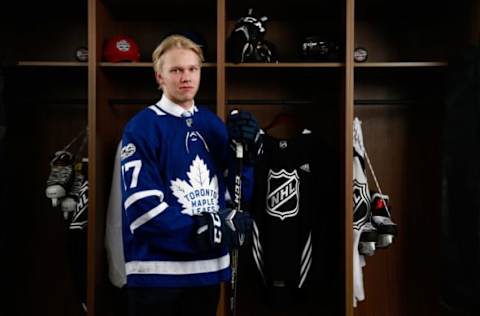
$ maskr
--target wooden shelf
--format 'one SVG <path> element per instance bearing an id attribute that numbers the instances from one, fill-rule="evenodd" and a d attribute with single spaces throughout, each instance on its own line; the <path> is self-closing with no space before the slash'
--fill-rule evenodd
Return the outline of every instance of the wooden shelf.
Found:
<path id="1" fill-rule="evenodd" d="M 121 62 L 117 63 L 105 62 L 101 62 L 99 63 L 100 67 L 111 68 L 152 68 L 152 63 L 150 62 Z M 216 63 L 204 63 L 201 67 L 207 68 L 211 68 L 216 67 Z"/>
<path id="2" fill-rule="evenodd" d="M 449 64 L 446 62 L 367 62 L 363 63 L 355 63 L 355 67 L 364 68 L 409 68 L 416 68 L 439 67 L 445 67 Z"/>
<path id="3" fill-rule="evenodd" d="M 18 61 L 17 66 L 26 67 L 88 67 L 88 62 L 61 61 Z"/>
<path id="4" fill-rule="evenodd" d="M 226 68 L 337 68 L 344 67 L 344 63 L 336 62 L 314 63 L 315 62 L 310 63 L 300 62 L 285 62 L 281 63 L 241 63 L 237 64 L 233 63 L 226 63 Z"/>

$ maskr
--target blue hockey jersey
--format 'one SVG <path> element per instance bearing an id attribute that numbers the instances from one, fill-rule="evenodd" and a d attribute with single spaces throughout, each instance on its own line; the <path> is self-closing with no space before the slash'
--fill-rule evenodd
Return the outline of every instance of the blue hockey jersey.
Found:
<path id="1" fill-rule="evenodd" d="M 229 280 L 231 276 L 229 255 L 227 249 L 216 250 L 201 252 L 196 246 L 193 215 L 208 212 L 216 212 L 225 206 L 225 198 L 226 186 L 224 176 L 229 159 L 228 138 L 224 124 L 215 114 L 204 108 L 193 106 L 191 112 L 186 111 L 163 96 L 157 104 L 150 106 L 139 113 L 128 122 L 123 134 L 121 156 L 123 227 L 123 236 L 127 281 L 127 286 L 156 287 L 177 287 L 210 285 Z M 251 196 L 251 181 L 254 172 L 247 167 L 244 171 L 244 198 Z"/>

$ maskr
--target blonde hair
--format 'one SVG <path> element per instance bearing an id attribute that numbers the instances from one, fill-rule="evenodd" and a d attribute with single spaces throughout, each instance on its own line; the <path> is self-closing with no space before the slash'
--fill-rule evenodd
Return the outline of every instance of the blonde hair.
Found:
<path id="1" fill-rule="evenodd" d="M 162 68 L 163 64 L 163 57 L 166 52 L 174 48 L 190 49 L 198 56 L 200 65 L 204 60 L 202 49 L 198 45 L 188 38 L 184 36 L 180 35 L 170 35 L 161 42 L 156 48 L 152 54 L 153 67 L 156 72 L 160 72 Z"/>

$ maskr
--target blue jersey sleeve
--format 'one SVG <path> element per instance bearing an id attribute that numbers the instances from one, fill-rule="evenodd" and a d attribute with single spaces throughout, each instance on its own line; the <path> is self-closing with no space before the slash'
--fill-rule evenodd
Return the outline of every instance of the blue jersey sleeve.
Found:
<path id="1" fill-rule="evenodd" d="M 198 252 L 193 241 L 193 218 L 189 215 L 183 214 L 181 207 L 169 205 L 165 200 L 165 193 L 168 188 L 162 179 L 159 158 L 161 145 L 158 137 L 155 133 L 155 128 L 139 124 L 132 126 L 127 126 L 122 139 L 121 167 L 122 197 L 124 216 L 124 232 L 131 238 L 142 238 L 150 241 L 154 247 L 175 252 L 188 253 Z"/>

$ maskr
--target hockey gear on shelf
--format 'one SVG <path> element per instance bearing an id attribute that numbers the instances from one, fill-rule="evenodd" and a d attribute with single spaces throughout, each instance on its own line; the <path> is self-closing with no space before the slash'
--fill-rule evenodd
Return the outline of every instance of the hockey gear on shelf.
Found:
<path id="1" fill-rule="evenodd" d="M 372 194 L 371 213 L 371 219 L 372 223 L 378 231 L 378 236 L 376 244 L 377 248 L 384 248 L 388 246 L 393 243 L 393 240 L 397 233 L 396 224 L 392 221 L 391 216 L 391 208 L 389 204 L 389 199 L 388 195 L 383 195 L 377 192 Z"/>
<path id="2" fill-rule="evenodd" d="M 233 151 L 237 151 L 237 144 L 243 144 L 243 160 L 246 164 L 250 164 L 254 163 L 262 148 L 262 140 L 258 124 L 254 116 L 250 112 L 246 112 L 235 110 L 233 110 L 227 118 L 226 124 L 229 137 L 230 147 Z"/>
<path id="3" fill-rule="evenodd" d="M 354 50 L 354 60 L 357 62 L 365 62 L 368 58 L 368 53 L 367 49 L 366 49 L 362 47 L 359 47 Z"/>
<path id="4" fill-rule="evenodd" d="M 57 151 L 50 162 L 51 170 L 46 185 L 46 196 L 52 200 L 52 204 L 55 208 L 57 206 L 61 198 L 65 197 L 66 193 L 69 189 L 73 178 L 73 158 L 71 153 L 67 151 Z"/>
<path id="5" fill-rule="evenodd" d="M 249 213 L 226 208 L 216 213 L 203 213 L 194 217 L 196 224 L 196 228 L 195 232 L 198 238 L 200 247 L 205 250 L 209 250 L 223 245 L 230 249 L 242 247 L 241 246 L 250 240 L 252 225 L 252 220 Z"/>
<path id="6" fill-rule="evenodd" d="M 139 48 L 135 41 L 130 37 L 121 35 L 117 35 L 110 38 L 106 43 L 103 50 L 103 54 L 105 61 L 114 63 L 119 62 L 138 62 L 140 58 Z"/>
<path id="7" fill-rule="evenodd" d="M 277 62 L 276 52 L 276 48 L 274 44 L 268 41 L 264 40 L 262 41 L 258 41 L 254 49 L 250 54 L 246 54 L 244 62 L 261 62 L 270 63 Z"/>
<path id="8" fill-rule="evenodd" d="M 339 52 L 340 50 L 339 45 L 334 42 L 319 36 L 307 36 L 302 40 L 301 45 L 301 54 L 302 58 L 308 61 L 338 61 L 339 57 Z"/>
<path id="9" fill-rule="evenodd" d="M 248 12 L 247 16 L 240 18 L 237 22 L 234 29 L 228 39 L 226 44 L 227 50 L 227 55 L 231 61 L 235 63 L 250 62 L 277 62 L 274 45 L 264 40 L 264 36 L 266 32 L 265 23 L 268 19 L 265 15 L 260 18 L 253 16 L 253 9 L 250 8 Z"/>
<path id="10" fill-rule="evenodd" d="M 87 62 L 88 60 L 88 49 L 85 47 L 80 47 L 76 49 L 75 56 L 76 59 L 81 62 Z"/>

